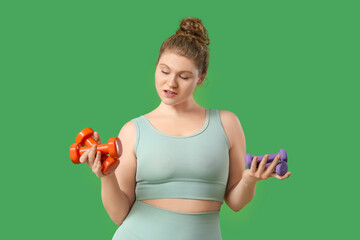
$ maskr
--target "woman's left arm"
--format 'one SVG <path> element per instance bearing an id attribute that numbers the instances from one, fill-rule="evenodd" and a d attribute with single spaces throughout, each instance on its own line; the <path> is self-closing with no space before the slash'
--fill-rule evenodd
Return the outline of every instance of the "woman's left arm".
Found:
<path id="1" fill-rule="evenodd" d="M 268 158 L 268 154 L 266 154 L 260 163 L 257 169 L 257 157 L 254 157 L 250 168 L 245 170 L 245 165 L 246 143 L 244 133 L 240 122 L 236 114 L 229 111 L 222 110 L 220 113 L 222 122 L 230 144 L 229 153 L 229 170 L 228 183 L 224 199 L 227 204 L 233 211 L 238 212 L 252 200 L 255 194 L 256 183 L 260 180 L 264 180 L 270 177 L 275 177 L 281 180 L 287 178 L 291 175 L 291 172 L 286 173 L 284 176 L 280 176 L 273 172 L 279 159 L 280 155 L 278 155 L 270 165 L 266 169 L 265 167 Z"/>

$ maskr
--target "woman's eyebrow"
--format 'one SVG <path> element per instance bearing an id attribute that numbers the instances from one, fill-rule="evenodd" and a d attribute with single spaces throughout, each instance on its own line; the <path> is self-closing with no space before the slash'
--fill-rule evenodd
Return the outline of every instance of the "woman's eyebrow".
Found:
<path id="1" fill-rule="evenodd" d="M 193 73 L 191 71 L 187 71 L 185 70 L 183 71 L 179 71 L 182 72 L 187 72 L 191 74 Z M 159 64 L 162 65 L 163 65 L 169 68 L 170 68 L 170 67 L 163 63 Z"/>

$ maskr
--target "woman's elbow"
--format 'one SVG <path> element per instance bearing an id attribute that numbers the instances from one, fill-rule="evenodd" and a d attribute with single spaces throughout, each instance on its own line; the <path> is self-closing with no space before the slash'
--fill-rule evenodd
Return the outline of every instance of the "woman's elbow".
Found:
<path id="1" fill-rule="evenodd" d="M 122 223 L 123 221 L 116 220 L 112 220 L 115 224 L 119 226 L 123 224 Z"/>

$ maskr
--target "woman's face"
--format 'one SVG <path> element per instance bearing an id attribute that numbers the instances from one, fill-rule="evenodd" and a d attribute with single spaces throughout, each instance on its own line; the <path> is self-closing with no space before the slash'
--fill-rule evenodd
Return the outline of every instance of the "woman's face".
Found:
<path id="1" fill-rule="evenodd" d="M 158 64 L 156 68 L 155 77 L 155 83 L 157 92 L 163 102 L 169 104 L 179 103 L 193 98 L 193 93 L 197 85 L 200 85 L 203 79 L 199 79 L 199 72 L 192 60 L 172 52 L 168 51 L 164 51 L 159 60 Z M 176 95 L 172 96 L 166 94 L 164 90 L 168 90 L 176 93 Z"/>

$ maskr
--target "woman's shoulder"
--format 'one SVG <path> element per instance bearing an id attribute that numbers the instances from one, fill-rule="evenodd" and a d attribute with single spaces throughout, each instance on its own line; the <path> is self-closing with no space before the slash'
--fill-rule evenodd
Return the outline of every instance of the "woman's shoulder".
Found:
<path id="1" fill-rule="evenodd" d="M 234 113 L 230 111 L 226 110 L 219 110 L 221 123 L 222 123 L 223 127 L 228 139 L 230 146 L 231 147 L 234 140 L 239 132 L 240 128 L 242 132 L 242 129 L 241 124 L 239 119 L 237 115 Z"/>
<path id="2" fill-rule="evenodd" d="M 119 133 L 119 137 L 121 138 L 125 138 L 125 135 L 127 139 L 131 138 L 136 137 L 136 127 L 135 123 L 136 119 L 137 118 L 130 120 L 124 124 Z"/>
<path id="3" fill-rule="evenodd" d="M 238 119 L 237 115 L 234 113 L 230 111 L 226 110 L 218 110 L 220 114 L 221 120 L 228 121 L 226 122 L 231 121 L 233 121 L 237 119 Z"/>

